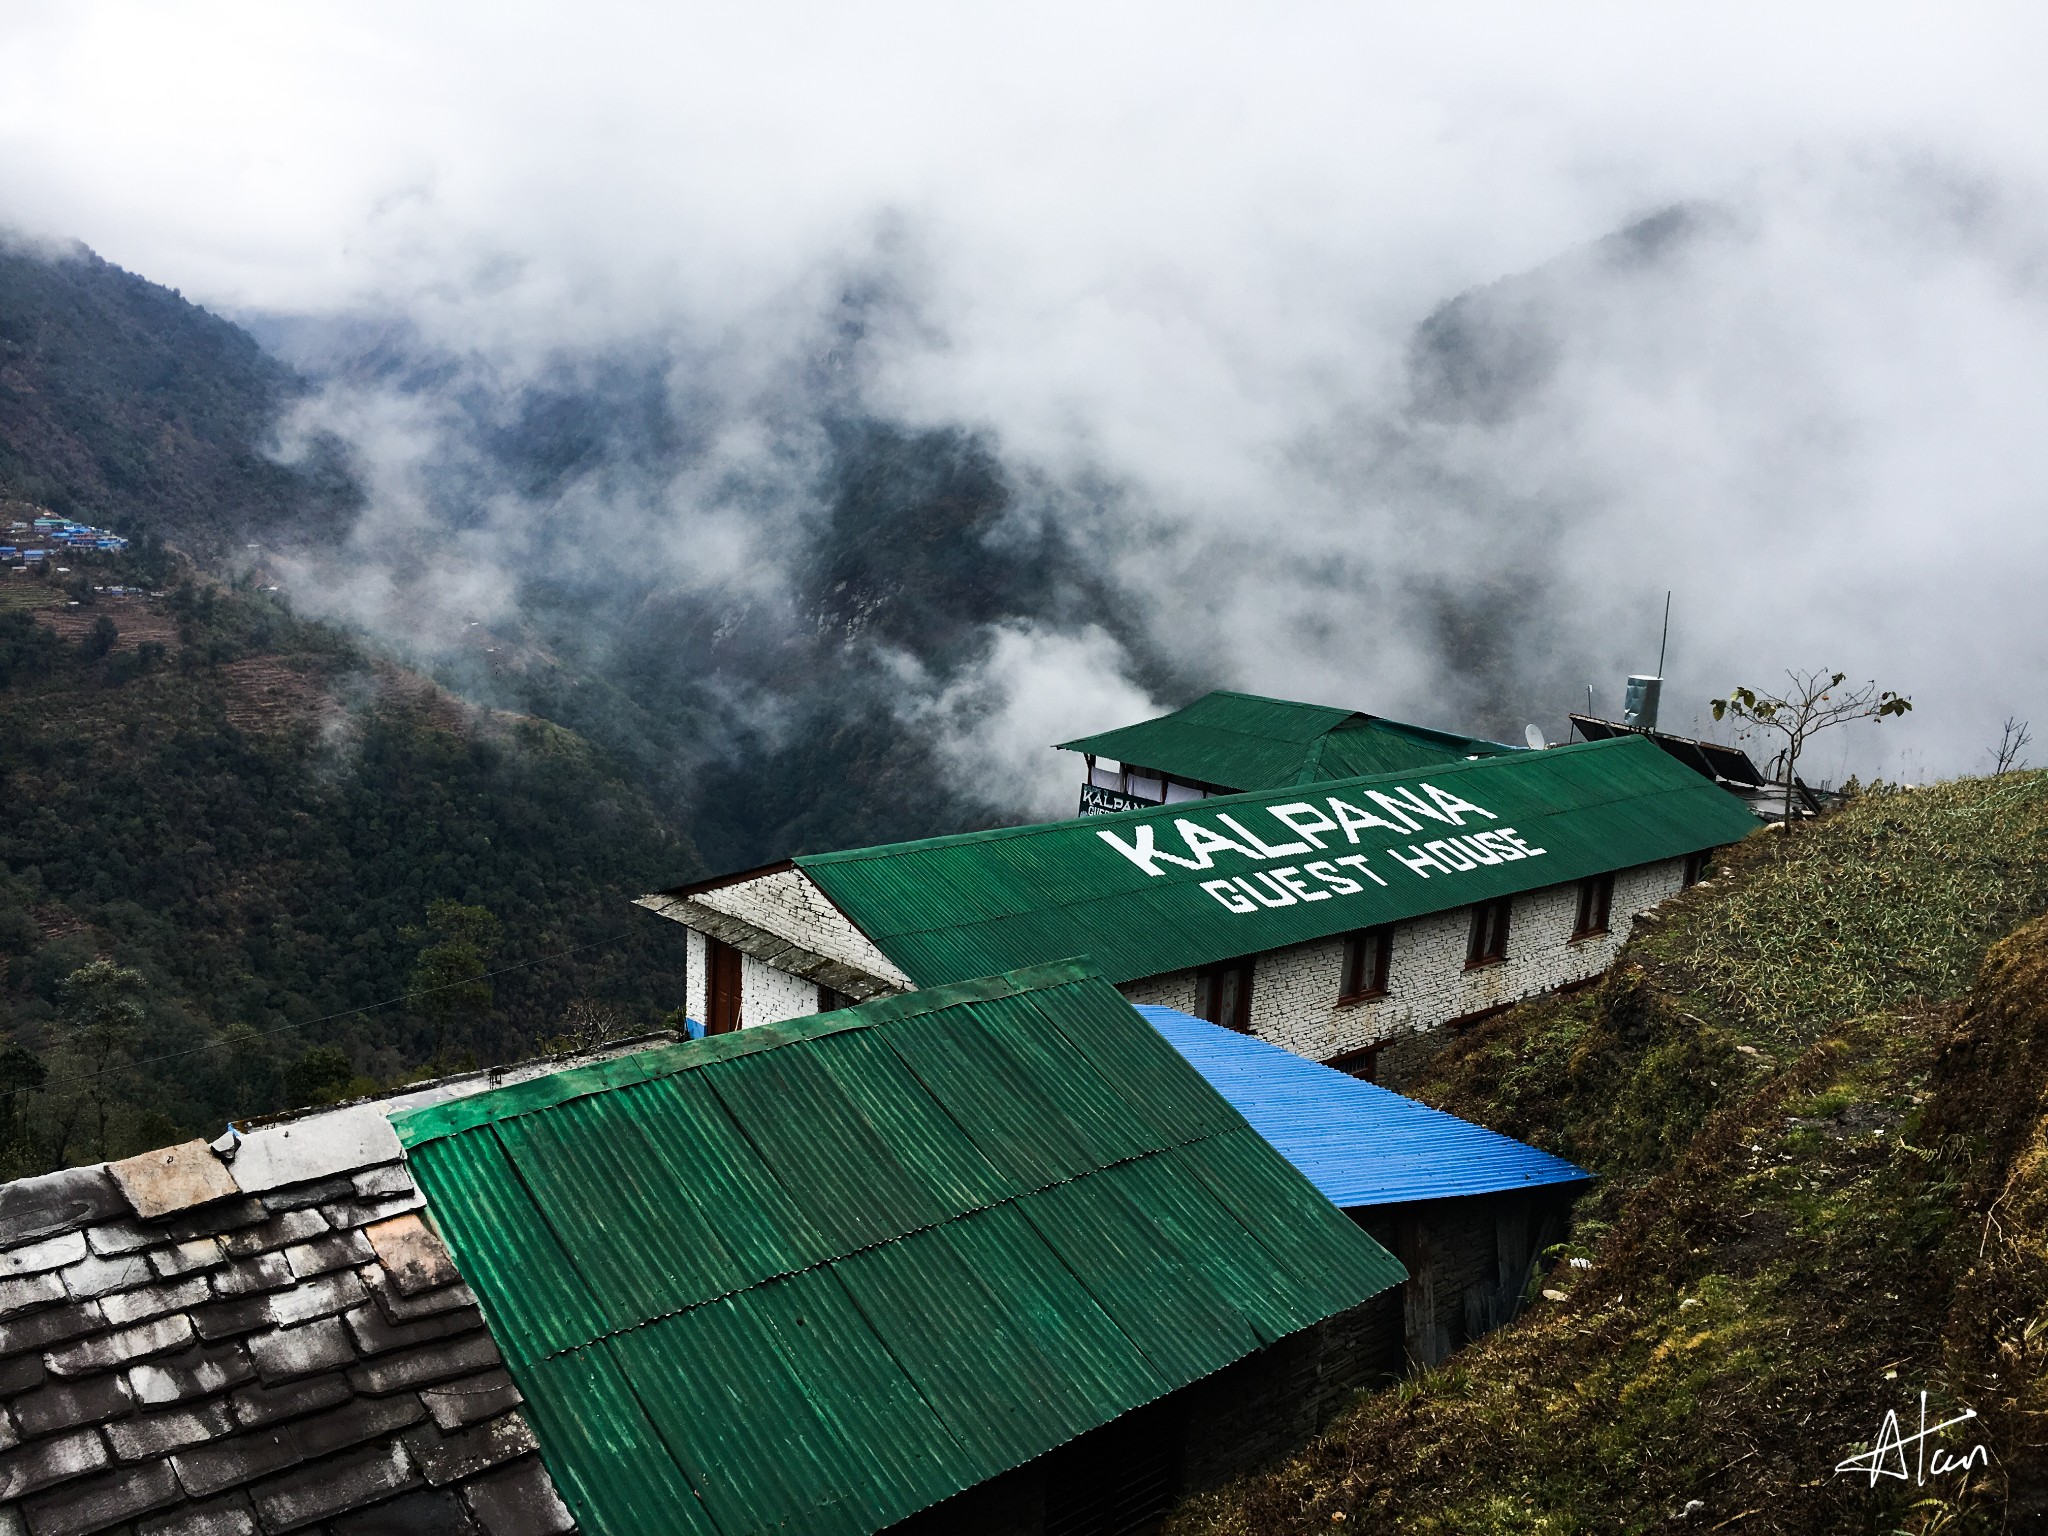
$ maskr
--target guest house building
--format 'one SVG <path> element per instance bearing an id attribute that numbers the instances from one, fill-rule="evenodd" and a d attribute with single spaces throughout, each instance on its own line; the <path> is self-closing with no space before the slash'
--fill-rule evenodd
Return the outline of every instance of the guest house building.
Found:
<path id="1" fill-rule="evenodd" d="M 1602 972 L 1641 913 L 1698 879 L 1708 855 L 1755 827 L 1742 803 L 1639 736 L 1540 751 L 1505 751 L 1361 777 L 1301 782 L 1100 816 L 797 858 L 643 897 L 640 904 L 690 928 L 686 1014 L 712 1034 L 772 1023 L 836 1005 L 1084 955 L 1133 1002 L 1167 1005 L 1369 1077 L 1386 1048 Z"/>

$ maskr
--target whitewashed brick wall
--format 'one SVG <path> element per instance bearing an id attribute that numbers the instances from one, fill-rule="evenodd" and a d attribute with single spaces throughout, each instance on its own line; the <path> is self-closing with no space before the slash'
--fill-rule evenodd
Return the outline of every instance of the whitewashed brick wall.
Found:
<path id="1" fill-rule="evenodd" d="M 1399 924 L 1392 934 L 1388 996 L 1345 1008 L 1337 1007 L 1343 954 L 1342 939 L 1321 941 L 1263 954 L 1255 962 L 1251 1007 L 1252 1033 L 1320 1061 L 1595 976 L 1605 970 L 1627 938 L 1635 916 L 1682 889 L 1684 860 L 1676 859 L 1616 872 L 1607 934 L 1573 942 L 1579 889 L 1576 882 L 1514 896 L 1507 956 L 1500 964 L 1466 970 L 1471 909 L 1461 908 Z M 1193 1011 L 1196 1005 L 1196 972 L 1185 971 L 1126 984 L 1119 990 L 1132 1001 Z"/>
<path id="2" fill-rule="evenodd" d="M 817 1013 L 818 984 L 773 968 L 750 955 L 741 955 L 741 1024 L 743 1028 Z M 705 936 L 694 929 L 687 934 L 686 1016 L 701 1023 L 708 1022 L 708 954 Z"/>
<path id="3" fill-rule="evenodd" d="M 690 898 L 703 906 L 733 916 L 827 958 L 841 962 L 897 986 L 909 987 L 909 979 L 799 870 L 793 868 L 696 893 Z"/>
<path id="4" fill-rule="evenodd" d="M 708 1019 L 707 977 L 708 973 L 708 949 L 706 936 L 695 929 L 688 929 L 686 943 L 685 1010 L 687 1018 L 704 1024 Z"/>
<path id="5" fill-rule="evenodd" d="M 1118 989 L 1131 1003 L 1169 1007 L 1191 1014 L 1197 1010 L 1196 972 L 1183 971 L 1123 984 Z"/>
<path id="6" fill-rule="evenodd" d="M 813 1015 L 818 1012 L 818 983 L 776 969 L 753 957 L 742 955 L 741 1027 L 745 1028 Z"/>

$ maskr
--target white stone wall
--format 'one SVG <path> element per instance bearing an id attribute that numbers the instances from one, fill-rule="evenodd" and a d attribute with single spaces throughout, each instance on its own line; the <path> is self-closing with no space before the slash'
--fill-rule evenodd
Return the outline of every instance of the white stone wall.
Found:
<path id="1" fill-rule="evenodd" d="M 1196 973 L 1190 970 L 1126 983 L 1118 989 L 1131 1003 L 1169 1007 L 1190 1014 L 1195 1013 L 1197 1005 Z"/>
<path id="2" fill-rule="evenodd" d="M 1341 1009 L 1337 1004 L 1343 956 L 1342 939 L 1325 940 L 1262 954 L 1256 958 L 1251 1005 L 1252 1033 L 1319 1061 L 1586 979 L 1605 971 L 1629 933 L 1636 915 L 1682 889 L 1684 860 L 1677 859 L 1617 872 L 1607 934 L 1573 941 L 1579 886 L 1574 882 L 1514 896 L 1506 960 L 1496 965 L 1466 970 L 1471 908 L 1464 907 L 1395 925 L 1392 938 L 1387 996 Z M 1188 970 L 1127 984 L 1119 989 L 1132 1001 L 1195 1010 L 1196 974 Z"/>
<path id="3" fill-rule="evenodd" d="M 696 893 L 690 898 L 705 907 L 733 916 L 829 959 L 833 959 L 900 987 L 909 987 L 909 979 L 867 937 L 858 930 L 801 870 L 793 868 Z"/>
<path id="4" fill-rule="evenodd" d="M 708 1022 L 708 947 L 705 934 L 693 929 L 686 929 L 685 1016 L 701 1024 Z"/>
<path id="5" fill-rule="evenodd" d="M 745 1028 L 813 1015 L 818 1012 L 818 983 L 774 968 L 749 955 L 742 955 L 741 1027 Z"/>

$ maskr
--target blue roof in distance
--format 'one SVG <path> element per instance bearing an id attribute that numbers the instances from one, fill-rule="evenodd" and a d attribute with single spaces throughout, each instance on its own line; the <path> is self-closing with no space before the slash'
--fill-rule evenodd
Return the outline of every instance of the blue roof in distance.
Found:
<path id="1" fill-rule="evenodd" d="M 1140 1005 L 1137 1010 L 1259 1133 L 1338 1207 L 1360 1207 L 1533 1188 L 1588 1180 L 1593 1176 L 1567 1161 L 1273 1045 L 1165 1007 Z"/>

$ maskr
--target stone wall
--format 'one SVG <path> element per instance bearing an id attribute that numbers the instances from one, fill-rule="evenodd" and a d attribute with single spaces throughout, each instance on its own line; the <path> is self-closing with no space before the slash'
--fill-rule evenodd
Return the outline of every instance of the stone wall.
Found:
<path id="1" fill-rule="evenodd" d="M 816 982 L 787 973 L 750 956 L 742 956 L 741 1027 L 747 1028 L 818 1013 L 819 987 Z"/>
<path id="2" fill-rule="evenodd" d="M 744 1028 L 817 1013 L 820 981 L 797 975 L 754 955 L 741 952 L 741 1024 Z M 708 936 L 692 926 L 687 931 L 683 1006 L 687 1017 L 700 1023 L 708 1022 Z M 793 928 L 793 908 L 775 914 L 785 929 L 769 930 L 805 947 L 811 954 L 824 954 L 835 936 L 828 928 L 812 935 Z M 874 954 L 879 965 L 888 963 L 832 908 L 831 918 Z M 737 886 L 705 892 L 699 902 L 709 908 L 709 897 L 724 897 Z M 729 901 L 715 909 L 727 916 L 736 916 L 729 908 L 748 904 L 740 901 Z M 844 951 L 854 946 L 835 942 L 829 946 Z M 876 974 L 866 962 L 858 967 L 866 974 Z M 887 974 L 900 979 L 901 973 L 889 965 Z M 849 964 L 841 953 L 829 957 Z M 878 982 L 884 992 L 895 983 L 884 983 Z M 765 884 L 776 876 L 746 884 Z M 754 923 L 750 916 L 739 920 Z"/>
<path id="3" fill-rule="evenodd" d="M 1265 953 L 1256 958 L 1251 1003 L 1251 1032 L 1306 1057 L 1322 1060 L 1404 1037 L 1599 975 L 1609 966 L 1630 932 L 1635 916 L 1682 889 L 1684 860 L 1676 859 L 1616 872 L 1607 933 L 1573 940 L 1580 886 L 1575 882 L 1513 896 L 1506 960 L 1476 969 L 1466 969 L 1472 909 L 1460 908 L 1394 925 L 1387 992 L 1382 998 L 1339 1007 L 1344 945 L 1338 938 Z M 1129 983 L 1119 988 L 1130 1001 L 1196 1011 L 1196 972 L 1184 971 Z"/>
<path id="4" fill-rule="evenodd" d="M 200 1142 L 0 1186 L 0 1534 L 60 1536 L 117 1528 L 148 1536 L 419 1532 L 528 1536 L 572 1531 L 472 1294 L 418 1213 L 421 1203 L 384 1115 L 366 1106 L 252 1133 L 227 1163 Z"/>
<path id="5" fill-rule="evenodd" d="M 708 1021 L 708 946 L 705 934 L 693 928 L 686 930 L 685 989 L 685 1017 L 701 1024 Z"/>
<path id="6" fill-rule="evenodd" d="M 737 918 L 801 946 L 815 954 L 844 963 L 895 986 L 909 987 L 909 980 L 799 869 L 792 868 L 696 892 L 691 899 L 699 904 Z"/>

